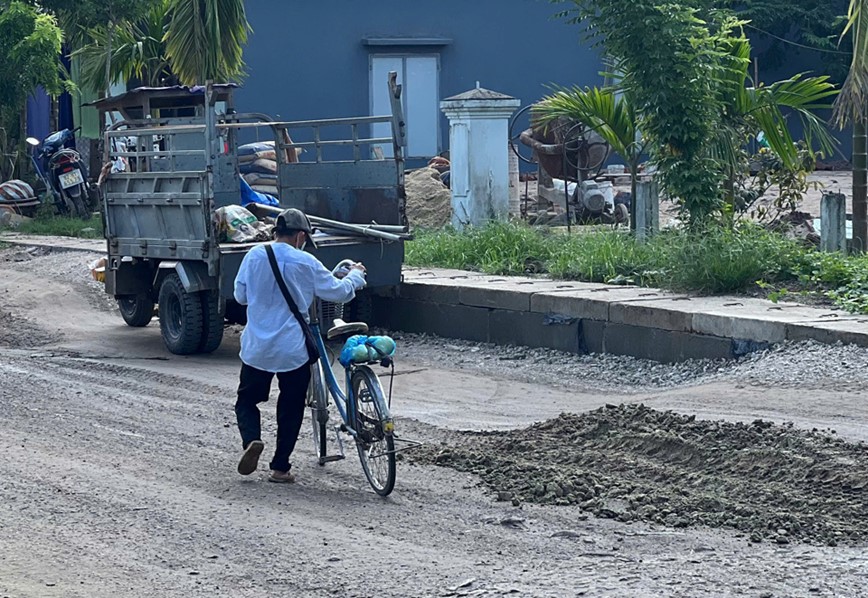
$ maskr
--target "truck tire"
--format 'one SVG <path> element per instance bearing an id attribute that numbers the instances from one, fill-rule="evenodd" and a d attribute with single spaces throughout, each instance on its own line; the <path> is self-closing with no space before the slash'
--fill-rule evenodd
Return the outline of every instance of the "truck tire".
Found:
<path id="1" fill-rule="evenodd" d="M 159 313 L 161 333 L 165 345 L 170 352 L 177 355 L 188 355 L 197 352 L 202 343 L 203 333 L 203 317 L 202 300 L 198 293 L 187 293 L 178 275 L 173 273 L 166 276 L 161 285 L 159 295 Z"/>
<path id="2" fill-rule="evenodd" d="M 201 298 L 203 318 L 202 336 L 198 350 L 200 353 L 212 353 L 219 347 L 222 341 L 224 332 L 224 310 L 221 309 L 221 303 L 219 293 L 212 291 L 206 291 L 199 294 Z"/>
<path id="3" fill-rule="evenodd" d="M 122 316 L 127 325 L 133 327 L 144 327 L 148 325 L 153 317 L 154 313 L 154 303 L 150 296 L 143 294 L 124 296 L 117 299 L 119 309 Z"/>

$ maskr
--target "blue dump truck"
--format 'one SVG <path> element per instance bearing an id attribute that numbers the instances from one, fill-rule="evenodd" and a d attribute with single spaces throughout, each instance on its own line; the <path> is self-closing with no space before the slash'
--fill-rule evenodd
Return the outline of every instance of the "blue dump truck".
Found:
<path id="1" fill-rule="evenodd" d="M 392 115 L 280 123 L 263 114 L 237 112 L 233 98 L 236 86 L 213 84 L 201 87 L 141 88 L 94 102 L 105 125 L 103 133 L 103 164 L 99 184 L 107 245 L 106 292 L 117 299 L 123 319 L 132 327 L 147 326 L 158 306 L 160 328 L 167 349 L 174 354 L 211 353 L 220 346 L 225 324 L 246 323 L 245 309 L 233 301 L 233 282 L 245 253 L 266 238 L 244 242 L 228 239 L 221 229 L 219 214 L 242 204 L 245 171 L 251 171 L 250 142 L 265 143 L 267 158 L 259 162 L 256 183 L 268 182 L 272 207 L 253 202 L 244 207 L 265 224 L 276 210 L 293 207 L 307 212 L 318 230 L 316 256 L 330 269 L 346 257 L 367 264 L 369 289 L 398 285 L 409 228 L 405 212 L 404 175 L 405 129 L 399 85 L 393 72 L 388 79 Z M 350 307 L 352 317 L 363 317 L 368 298 L 362 293 Z"/>

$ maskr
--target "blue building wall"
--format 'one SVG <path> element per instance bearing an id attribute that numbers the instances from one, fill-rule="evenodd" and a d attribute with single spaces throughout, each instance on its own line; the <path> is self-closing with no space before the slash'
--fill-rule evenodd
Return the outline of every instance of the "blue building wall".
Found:
<path id="1" fill-rule="evenodd" d="M 308 0 L 252 0 L 247 3 L 248 17 L 254 31 L 245 54 L 249 75 L 235 99 L 240 111 L 264 112 L 288 120 L 295 120 L 370 115 L 369 67 L 371 53 L 422 54 L 440 53 L 440 99 L 472 89 L 478 80 L 483 87 L 518 97 L 525 106 L 546 94 L 548 85 L 601 84 L 599 55 L 583 42 L 580 28 L 553 17 L 559 8 L 546 0 L 444 0 L 434 3 L 410 2 L 406 0 L 329 0 L 321 3 Z M 444 46 L 381 47 L 366 46 L 363 40 L 373 37 L 447 38 L 452 42 Z M 448 126 L 440 114 L 441 148 L 448 149 Z"/>
<path id="2" fill-rule="evenodd" d="M 331 0 L 316 2 L 309 0 L 251 0 L 247 2 L 248 17 L 254 30 L 245 54 L 249 75 L 236 97 L 239 110 L 265 113 L 287 120 L 297 120 L 370 115 L 370 55 L 375 54 L 440 54 L 440 99 L 466 91 L 480 82 L 483 87 L 512 95 L 528 105 L 547 93 L 549 85 L 601 85 L 599 54 L 583 41 L 581 28 L 553 16 L 561 7 L 546 0 L 442 0 L 434 4 L 399 0 Z M 760 64 L 760 80 L 767 83 L 804 71 L 823 72 L 822 55 L 795 49 L 782 66 L 770 70 Z M 452 40 L 447 46 L 369 46 L 363 40 L 389 37 L 442 38 Z M 841 142 L 836 157 L 850 156 L 849 132 L 834 131 Z M 448 125 L 440 114 L 440 148 L 448 150 Z M 792 122 L 795 136 L 801 133 L 797 122 Z M 757 49 L 762 49 L 763 40 L 755 40 Z M 299 141 L 310 140 L 303 135 L 294 136 Z"/>

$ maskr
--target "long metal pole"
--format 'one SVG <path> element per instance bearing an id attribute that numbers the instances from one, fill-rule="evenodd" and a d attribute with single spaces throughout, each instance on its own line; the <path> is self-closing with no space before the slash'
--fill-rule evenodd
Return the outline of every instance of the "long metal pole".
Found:
<path id="1" fill-rule="evenodd" d="M 406 234 L 395 234 L 381 230 L 379 226 L 375 225 L 362 225 L 350 224 L 326 219 L 314 216 L 308 216 L 311 224 L 320 227 L 344 231 L 389 241 L 397 241 L 406 239 L 410 236 Z M 284 208 L 280 208 L 258 204 L 250 204 L 247 208 L 255 213 L 260 212 L 275 216 L 282 212 Z"/>

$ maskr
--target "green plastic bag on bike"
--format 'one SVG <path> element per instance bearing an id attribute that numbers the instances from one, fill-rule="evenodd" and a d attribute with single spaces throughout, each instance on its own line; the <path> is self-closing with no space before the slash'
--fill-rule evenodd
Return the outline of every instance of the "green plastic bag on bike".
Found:
<path id="1" fill-rule="evenodd" d="M 394 356 L 397 348 L 396 343 L 391 337 L 385 336 L 370 336 L 358 335 L 349 338 L 346 342 L 340 354 L 339 361 L 343 367 L 347 367 L 352 364 L 357 364 L 377 362 L 381 361 L 386 358 Z"/>

